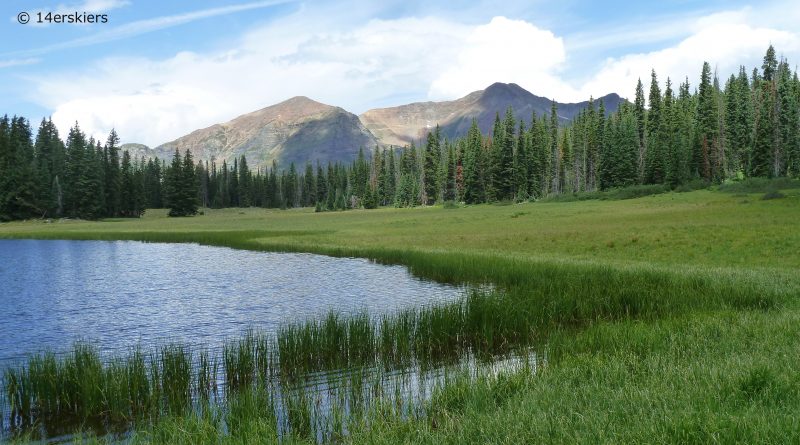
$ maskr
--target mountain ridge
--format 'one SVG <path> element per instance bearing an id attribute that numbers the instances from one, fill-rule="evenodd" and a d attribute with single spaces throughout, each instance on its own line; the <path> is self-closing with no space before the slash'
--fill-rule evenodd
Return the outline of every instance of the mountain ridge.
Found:
<path id="1" fill-rule="evenodd" d="M 542 115 L 550 112 L 551 99 L 535 95 L 516 84 L 499 82 L 455 100 L 418 102 L 392 107 L 371 109 L 358 116 L 340 107 L 325 104 L 303 96 L 296 96 L 283 101 L 192 132 L 153 148 L 138 144 L 124 144 L 122 148 L 132 150 L 131 155 L 171 159 L 176 149 L 182 153 L 188 149 L 197 160 L 232 163 L 244 154 L 250 167 L 261 167 L 276 163 L 280 168 L 307 163 L 349 162 L 356 158 L 361 148 L 370 150 L 376 146 L 404 146 L 424 139 L 428 131 L 439 125 L 445 137 L 452 138 L 464 135 L 475 118 L 484 134 L 490 132 L 496 113 L 504 113 L 509 106 L 513 107 L 516 118 L 529 123 L 532 114 Z M 588 101 L 577 103 L 557 103 L 560 122 L 565 123 L 571 121 L 579 111 L 588 105 Z M 615 109 L 624 99 L 614 93 L 601 97 L 609 110 Z"/>
<path id="2" fill-rule="evenodd" d="M 432 102 L 434 101 L 418 102 L 392 107 L 372 109 L 358 116 L 378 138 L 393 145 L 404 145 L 424 139 L 428 131 L 438 124 L 443 135 L 451 138 L 465 135 L 474 117 L 478 121 L 478 125 L 482 132 L 487 133 L 491 131 L 496 113 L 504 113 L 508 106 L 513 106 L 515 118 L 529 123 L 533 111 L 539 116 L 550 113 L 551 99 L 535 95 L 516 84 L 496 82 L 483 90 L 475 91 L 461 98 L 450 101 Z M 559 119 L 564 123 L 571 121 L 580 110 L 588 107 L 588 101 L 576 103 L 557 103 Z M 605 101 L 606 109 L 613 110 L 624 100 L 614 92 L 597 99 Z M 392 115 L 398 118 L 391 119 Z"/>

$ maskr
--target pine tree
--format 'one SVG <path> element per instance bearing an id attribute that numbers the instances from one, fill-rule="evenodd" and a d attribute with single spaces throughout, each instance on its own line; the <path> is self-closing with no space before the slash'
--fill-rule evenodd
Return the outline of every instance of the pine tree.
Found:
<path id="1" fill-rule="evenodd" d="M 424 151 L 424 162 L 422 174 L 423 187 L 424 197 L 423 201 L 426 205 L 430 205 L 437 201 L 438 197 L 439 185 L 437 179 L 437 174 L 441 160 L 441 150 L 440 129 L 438 124 L 434 132 L 428 132 L 426 144 Z"/>
<path id="2" fill-rule="evenodd" d="M 74 127 L 70 128 L 66 144 L 65 177 L 64 181 L 62 185 L 63 192 L 65 213 L 71 217 L 78 216 L 80 210 L 79 208 L 78 197 L 80 190 L 80 180 L 84 163 L 86 139 L 76 122 Z"/>
<path id="3" fill-rule="evenodd" d="M 21 117 L 12 117 L 10 124 L 6 115 L 0 123 L 0 178 L 0 220 L 26 219 L 35 216 L 42 216 L 43 212 L 39 204 L 37 196 L 37 185 L 34 164 L 34 150 L 32 140 L 32 134 L 28 121 Z"/>
<path id="4" fill-rule="evenodd" d="M 643 86 L 640 77 L 637 82 L 634 105 L 634 110 L 638 142 L 637 157 L 637 173 L 638 181 L 641 182 L 644 177 L 644 171 L 646 155 L 646 144 L 645 140 L 646 124 L 645 96 L 644 95 Z"/>
<path id="5" fill-rule="evenodd" d="M 495 177 L 495 188 L 498 200 L 509 200 L 515 198 L 515 190 L 514 153 L 516 122 L 512 108 L 508 107 L 502 124 L 503 130 L 499 141 L 500 145 L 494 148 L 496 156 L 495 160 L 498 164 L 496 168 L 497 174 Z"/>
<path id="6" fill-rule="evenodd" d="M 181 158 L 180 152 L 176 149 L 171 165 L 168 170 L 166 176 L 165 181 L 166 203 L 170 210 L 168 215 L 175 217 L 188 216 L 192 216 L 196 214 L 198 210 L 197 190 L 198 186 L 191 152 L 187 149 L 183 158 Z"/>
<path id="7" fill-rule="evenodd" d="M 646 143 L 645 182 L 652 184 L 659 184 L 665 181 L 666 160 L 665 149 L 664 147 L 667 143 L 664 139 L 669 136 L 663 133 L 662 118 L 662 98 L 655 71 L 651 71 L 651 82 L 649 96 L 649 109 L 647 113 L 647 125 L 645 139 Z"/>
<path id="8" fill-rule="evenodd" d="M 393 203 L 395 195 L 397 182 L 396 177 L 396 165 L 394 149 L 395 148 L 391 147 L 387 150 L 388 152 L 386 163 L 387 167 L 385 170 L 386 171 L 384 188 L 384 204 L 387 205 Z"/>
<path id="9" fill-rule="evenodd" d="M 135 191 L 135 178 L 132 161 L 129 153 L 127 150 L 123 152 L 120 170 L 121 177 L 120 180 L 120 193 L 119 214 L 122 216 L 129 217 L 140 216 L 136 214 Z"/>
<path id="10" fill-rule="evenodd" d="M 120 215 L 121 189 L 119 146 L 120 140 L 115 130 L 113 128 L 109 135 L 104 148 L 105 174 L 104 173 L 105 185 L 104 189 L 105 191 L 106 215 L 111 216 L 116 216 Z"/>
<path id="11" fill-rule="evenodd" d="M 714 151 L 719 145 L 719 126 L 718 105 L 715 95 L 714 88 L 711 82 L 711 70 L 708 62 L 704 62 L 701 74 L 701 82 L 698 89 L 697 108 L 697 124 L 698 137 L 693 159 L 693 167 L 695 174 L 707 181 L 719 180 L 720 174 L 717 168 Z"/>
<path id="12" fill-rule="evenodd" d="M 562 131 L 559 147 L 560 166 L 559 177 L 560 178 L 559 189 L 561 193 L 572 191 L 575 190 L 569 190 L 570 183 L 569 178 L 569 167 L 571 164 L 573 159 L 572 155 L 571 132 L 569 127 L 565 127 Z"/>
<path id="13" fill-rule="evenodd" d="M 539 199 L 546 195 L 549 185 L 549 154 L 550 146 L 547 120 L 545 116 L 538 120 L 533 113 L 531 127 L 531 179 L 531 192 L 534 198 Z"/>
<path id="14" fill-rule="evenodd" d="M 456 201 L 456 156 L 454 147 L 448 144 L 447 157 L 446 161 L 445 176 L 443 188 L 443 201 Z"/>
<path id="15" fill-rule="evenodd" d="M 240 207 L 248 207 L 252 206 L 251 184 L 252 180 L 251 173 L 245 156 L 241 154 L 238 164 L 238 203 Z"/>
<path id="16" fill-rule="evenodd" d="M 741 66 L 738 77 L 732 75 L 726 84 L 725 93 L 725 127 L 728 152 L 726 156 L 728 173 L 734 176 L 745 171 L 750 152 L 751 139 L 752 109 L 749 81 L 744 67 Z"/>
<path id="17" fill-rule="evenodd" d="M 328 197 L 328 180 L 324 173 L 324 171 L 318 161 L 317 163 L 317 168 L 316 179 L 315 183 L 317 187 L 316 192 L 316 200 L 319 205 L 320 203 L 320 211 L 322 208 L 327 201 Z"/>
<path id="18" fill-rule="evenodd" d="M 530 139 L 529 134 L 526 130 L 524 122 L 520 119 L 518 129 L 516 146 L 514 152 L 514 178 L 515 198 L 519 200 L 525 200 L 530 196 L 530 192 L 528 179 L 530 175 L 529 168 L 530 164 L 529 160 L 530 144 Z"/>
<path id="19" fill-rule="evenodd" d="M 61 216 L 63 212 L 63 197 L 60 184 L 64 179 L 65 147 L 59 136 L 58 131 L 51 119 L 43 119 L 38 130 L 34 147 L 36 165 L 38 170 L 37 174 L 41 205 L 46 213 L 51 216 Z"/>
<path id="20" fill-rule="evenodd" d="M 485 158 L 486 175 L 485 188 L 485 198 L 487 202 L 494 202 L 499 200 L 499 194 L 498 185 L 501 181 L 499 177 L 500 175 L 499 147 L 503 144 L 504 136 L 504 127 L 500 119 L 499 112 L 496 112 L 491 138 L 487 140 L 488 145 Z"/>
<path id="21" fill-rule="evenodd" d="M 464 188 L 464 201 L 468 204 L 483 202 L 485 198 L 483 183 L 483 178 L 482 157 L 483 153 L 482 146 L 482 136 L 476 120 L 473 119 L 467 135 L 463 164 Z"/>
<path id="22" fill-rule="evenodd" d="M 298 206 L 297 192 L 298 188 L 298 177 L 295 165 L 292 161 L 288 174 L 286 176 L 285 187 L 281 188 L 284 193 L 284 202 L 286 207 L 294 207 Z"/>
<path id="23" fill-rule="evenodd" d="M 797 146 L 800 142 L 800 133 L 798 129 L 800 122 L 800 113 L 798 109 L 799 104 L 795 92 L 791 71 L 786 61 L 782 60 L 778 67 L 776 101 L 778 117 L 777 121 L 778 133 L 773 158 L 774 176 L 786 176 L 793 171 L 793 154 L 797 151 Z"/>
<path id="24" fill-rule="evenodd" d="M 550 133 L 551 173 L 551 183 L 550 193 L 557 194 L 561 193 L 561 158 L 560 154 L 558 132 L 559 128 L 558 124 L 557 107 L 555 100 L 551 101 L 551 112 L 549 129 Z"/>
<path id="25" fill-rule="evenodd" d="M 772 82 L 775 78 L 777 70 L 778 64 L 774 47 L 770 44 L 764 57 L 762 66 L 763 80 L 767 82 Z"/>
<path id="26" fill-rule="evenodd" d="M 678 186 L 678 169 L 675 158 L 679 156 L 676 150 L 676 146 L 678 142 L 677 132 L 675 97 L 673 92 L 671 79 L 668 76 L 665 86 L 660 114 L 660 123 L 657 135 L 659 156 L 660 160 L 660 167 L 663 171 L 663 183 L 667 184 L 673 187 Z M 656 167 L 653 171 L 657 171 Z"/>
<path id="27" fill-rule="evenodd" d="M 775 105 L 773 85 L 768 81 L 764 80 L 760 82 L 760 87 L 756 94 L 756 104 L 757 109 L 756 113 L 753 146 L 750 164 L 749 176 L 762 177 L 772 176 L 773 170 L 773 149 L 775 145 L 775 131 L 774 127 L 775 115 Z"/>
<path id="28" fill-rule="evenodd" d="M 231 207 L 241 207 L 240 198 L 240 185 L 239 178 L 240 176 L 239 159 L 234 157 L 234 162 L 233 167 L 227 177 L 228 181 L 228 202 Z"/>

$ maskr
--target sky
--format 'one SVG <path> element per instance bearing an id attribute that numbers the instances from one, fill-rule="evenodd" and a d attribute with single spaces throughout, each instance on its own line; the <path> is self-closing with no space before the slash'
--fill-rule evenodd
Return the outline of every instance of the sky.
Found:
<path id="1" fill-rule="evenodd" d="M 301 95 L 354 112 L 420 101 L 455 99 L 496 82 L 515 82 L 532 93 L 562 102 L 578 102 L 613 92 L 632 99 L 637 79 L 649 86 L 651 70 L 655 70 L 662 88 L 668 76 L 676 84 L 686 78 L 695 86 L 704 60 L 712 64 L 722 82 L 741 65 L 758 68 L 769 44 L 794 67 L 800 60 L 800 5 L 794 0 L 755 2 L 706 0 L 639 2 L 562 0 L 448 1 L 387 0 L 383 1 L 211 0 L 176 1 L 144 0 L 2 0 L 0 10 L 0 113 L 26 116 L 35 128 L 43 117 L 52 117 L 63 137 L 76 120 L 84 132 L 103 140 L 114 127 L 123 141 L 157 146 L 198 129 Z M 82 13 L 107 14 L 107 24 L 36 23 L 41 15 Z M 17 18 L 26 11 L 31 21 L 22 25 Z"/>

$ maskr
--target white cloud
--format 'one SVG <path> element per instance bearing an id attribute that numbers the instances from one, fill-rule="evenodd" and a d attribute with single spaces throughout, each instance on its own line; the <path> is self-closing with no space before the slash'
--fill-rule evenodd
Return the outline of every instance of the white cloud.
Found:
<path id="1" fill-rule="evenodd" d="M 609 59 L 596 68 L 581 66 L 584 81 L 574 81 L 578 76 L 564 68 L 571 65 L 569 50 L 561 37 L 525 21 L 496 17 L 487 23 L 475 26 L 435 17 L 370 20 L 354 24 L 328 11 L 301 11 L 245 33 L 222 50 L 205 53 L 184 52 L 163 60 L 140 58 L 107 58 L 76 72 L 59 72 L 35 79 L 37 97 L 41 105 L 54 110 L 53 118 L 63 132 L 77 119 L 85 131 L 103 139 L 113 125 L 125 142 L 141 142 L 153 146 L 176 138 L 192 131 L 281 101 L 299 94 L 358 113 L 387 102 L 387 97 L 401 95 L 415 99 L 453 99 L 498 81 L 514 82 L 536 94 L 572 102 L 615 92 L 631 98 L 637 77 L 648 83 L 651 67 L 657 71 L 662 84 L 669 75 L 676 83 L 687 75 L 694 86 L 703 61 L 707 60 L 724 75 L 737 70 L 740 63 L 760 66 L 761 57 L 770 42 L 793 60 L 800 58 L 800 38 L 797 33 L 752 24 L 752 14 L 746 10 L 708 16 L 682 24 L 688 36 L 671 47 Z"/>
<path id="2" fill-rule="evenodd" d="M 709 17 L 692 25 L 693 34 L 672 47 L 646 53 L 632 54 L 619 58 L 607 60 L 596 75 L 580 88 L 584 96 L 604 91 L 615 91 L 624 97 L 633 98 L 637 79 L 641 78 L 646 87 L 649 83 L 651 69 L 655 69 L 661 83 L 669 76 L 676 85 L 688 76 L 691 85 L 697 86 L 703 62 L 708 61 L 719 74 L 723 83 L 731 73 L 738 72 L 738 67 L 743 64 L 750 69 L 761 66 L 761 61 L 768 45 L 772 44 L 782 53 L 795 58 L 800 55 L 800 34 L 768 28 L 754 27 L 743 22 L 745 18 L 739 14 L 722 14 Z"/>
<path id="3" fill-rule="evenodd" d="M 392 20 L 373 20 L 351 30 L 321 34 L 313 31 L 301 12 L 296 17 L 247 33 L 229 50 L 206 54 L 185 52 L 161 61 L 127 58 L 104 59 L 85 71 L 37 79 L 37 96 L 48 99 L 44 106 L 54 109 L 53 119 L 63 130 L 78 120 L 84 130 L 98 137 L 114 126 L 125 141 L 156 145 L 181 136 L 192 130 L 230 119 L 240 114 L 262 108 L 297 95 L 303 95 L 356 112 L 366 110 L 390 92 L 416 90 L 424 97 L 427 86 L 460 48 L 472 27 L 431 18 L 415 18 Z"/>
<path id="4" fill-rule="evenodd" d="M 4 68 L 9 67 L 30 65 L 35 64 L 40 62 L 40 59 L 36 58 L 27 58 L 25 59 L 14 59 L 0 60 L 0 68 Z"/>
<path id="5" fill-rule="evenodd" d="M 564 64 L 566 56 L 563 40 L 549 31 L 540 29 L 525 21 L 513 20 L 503 17 L 495 17 L 487 24 L 474 28 L 461 43 L 456 63 L 445 65 L 447 67 L 431 84 L 429 96 L 436 99 L 449 98 L 461 96 L 473 91 L 484 88 L 494 82 L 515 82 L 555 96 L 573 96 L 572 89 L 557 76 L 557 72 Z"/>

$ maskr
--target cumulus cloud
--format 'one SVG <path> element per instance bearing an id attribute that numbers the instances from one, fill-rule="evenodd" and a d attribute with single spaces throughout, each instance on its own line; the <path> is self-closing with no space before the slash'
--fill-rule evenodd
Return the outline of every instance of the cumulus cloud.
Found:
<path id="1" fill-rule="evenodd" d="M 356 112 L 366 110 L 392 91 L 418 91 L 423 99 L 429 84 L 457 51 L 472 27 L 433 18 L 409 18 L 393 20 L 373 20 L 352 30 L 328 33 L 315 33 L 300 21 L 288 20 L 246 33 L 228 50 L 205 54 L 183 52 L 163 61 L 137 58 L 107 58 L 97 63 L 88 70 L 38 78 L 37 96 L 48 99 L 44 105 L 55 110 L 53 118 L 60 128 L 66 128 L 78 120 L 86 132 L 99 136 L 114 125 L 125 140 L 155 145 L 177 138 L 192 130 L 230 119 L 240 114 L 262 108 L 297 95 L 303 95 Z"/>
<path id="2" fill-rule="evenodd" d="M 439 99 L 457 97 L 485 87 L 494 82 L 513 82 L 533 88 L 537 91 L 546 91 L 550 94 L 573 96 L 571 89 L 556 74 L 563 66 L 566 56 L 563 40 L 547 30 L 542 30 L 527 22 L 520 20 L 513 20 L 503 17 L 495 17 L 488 24 L 475 27 L 460 43 L 460 48 L 456 62 L 448 67 L 432 82 L 429 93 L 432 98 Z"/>
<path id="3" fill-rule="evenodd" d="M 723 74 L 736 71 L 739 63 L 757 65 L 770 42 L 792 59 L 800 55 L 800 39 L 797 33 L 753 24 L 747 11 L 711 15 L 683 24 L 688 37 L 666 48 L 609 59 L 596 67 L 581 67 L 582 80 L 578 81 L 564 38 L 526 21 L 498 17 L 477 25 L 434 17 L 369 20 L 352 25 L 338 17 L 309 17 L 308 11 L 302 11 L 244 33 L 223 50 L 204 53 L 183 52 L 162 60 L 142 58 L 105 58 L 80 71 L 57 73 L 35 79 L 36 95 L 43 106 L 54 110 L 53 118 L 63 132 L 78 119 L 85 131 L 102 138 L 114 126 L 126 142 L 141 142 L 152 146 L 175 139 L 187 133 L 281 101 L 299 94 L 358 113 L 377 106 L 395 105 L 413 100 L 453 99 L 496 82 L 514 82 L 536 94 L 573 102 L 614 92 L 632 98 L 637 77 L 647 83 L 651 68 L 656 70 L 662 83 L 668 75 L 676 82 L 688 74 L 694 85 L 704 58 Z"/>
<path id="4" fill-rule="evenodd" d="M 651 52 L 627 55 L 619 58 L 607 60 L 596 75 L 580 88 L 583 96 L 603 91 L 614 91 L 625 97 L 633 98 L 637 79 L 641 78 L 645 85 L 649 84 L 650 73 L 654 68 L 662 84 L 668 76 L 676 84 L 688 77 L 690 84 L 697 85 L 703 62 L 707 60 L 722 78 L 723 83 L 728 74 L 738 72 L 738 68 L 742 63 L 750 68 L 761 65 L 761 61 L 767 47 L 772 44 L 784 54 L 796 56 L 800 54 L 800 35 L 787 31 L 753 26 L 743 23 L 745 16 L 738 14 L 722 14 L 704 18 L 693 25 L 694 32 L 674 46 Z"/>

